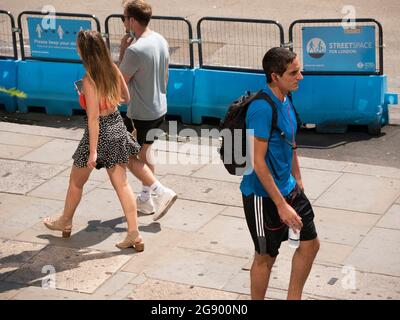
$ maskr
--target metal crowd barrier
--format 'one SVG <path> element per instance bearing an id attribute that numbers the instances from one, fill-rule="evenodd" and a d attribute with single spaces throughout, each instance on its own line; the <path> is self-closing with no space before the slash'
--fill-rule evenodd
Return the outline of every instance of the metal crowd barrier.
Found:
<path id="1" fill-rule="evenodd" d="M 192 106 L 192 123 L 199 124 L 210 118 L 223 119 L 230 103 L 247 91 L 255 91 L 265 86 L 265 78 L 262 68 L 262 60 L 265 53 L 269 48 L 282 46 L 284 42 L 284 33 L 283 28 L 278 22 L 269 20 L 228 18 L 210 17 L 204 17 L 198 22 L 197 26 L 200 68 L 195 70 L 195 81 Z"/>
<path id="2" fill-rule="evenodd" d="M 9 11 L 0 10 L 0 87 L 4 88 L 8 90 L 17 87 L 17 64 L 16 60 L 18 59 L 15 22 L 14 18 Z M 0 92 L 0 108 L 4 108 L 7 112 L 15 112 L 17 109 L 17 103 L 16 98 L 4 93 Z"/>
<path id="3" fill-rule="evenodd" d="M 278 47 L 284 44 L 284 32 L 283 28 L 278 22 L 270 20 L 230 18 L 210 17 L 205 17 L 200 19 L 197 25 L 197 30 L 199 41 L 199 63 L 201 68 L 223 70 L 251 72 L 262 72 L 262 67 L 261 62 L 264 55 L 267 50 L 273 47 Z"/>
<path id="4" fill-rule="evenodd" d="M 193 43 L 191 40 L 193 37 L 192 27 L 190 23 L 187 19 L 182 17 L 162 16 L 152 16 L 149 26 L 153 30 L 163 35 L 169 44 L 170 52 L 170 68 L 194 68 Z M 107 43 L 114 61 L 118 61 L 119 55 L 119 48 L 121 39 L 126 32 L 121 19 L 124 15 L 114 14 L 107 17 L 105 21 L 105 34 Z"/>
<path id="5" fill-rule="evenodd" d="M 15 23 L 14 18 L 9 11 L 0 10 L 0 59 L 18 59 L 17 48 L 17 44 L 15 32 L 16 32 Z"/>

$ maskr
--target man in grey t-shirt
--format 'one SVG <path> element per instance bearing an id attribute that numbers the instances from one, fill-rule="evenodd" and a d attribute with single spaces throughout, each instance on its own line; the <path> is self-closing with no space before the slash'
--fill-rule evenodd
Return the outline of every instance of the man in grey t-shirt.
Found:
<path id="1" fill-rule="evenodd" d="M 159 128 L 164 121 L 167 110 L 167 104 L 166 93 L 168 78 L 169 50 L 167 41 L 159 34 L 153 31 L 148 27 L 152 14 L 151 6 L 142 0 L 134 0 L 125 3 L 123 22 L 127 33 L 121 41 L 119 67 L 128 85 L 131 98 L 128 107 L 125 123 L 129 132 L 136 130 L 138 143 L 142 146 L 139 157 L 154 173 L 155 169 L 149 158 L 151 145 L 161 130 Z M 155 209 L 151 196 L 150 186 L 143 185 L 143 189 L 137 200 L 138 211 L 149 214 L 154 213 Z"/>

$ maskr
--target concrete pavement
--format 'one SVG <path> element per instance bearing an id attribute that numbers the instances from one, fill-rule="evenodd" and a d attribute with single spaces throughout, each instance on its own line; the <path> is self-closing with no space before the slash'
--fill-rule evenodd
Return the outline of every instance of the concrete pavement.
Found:
<path id="1" fill-rule="evenodd" d="M 60 239 L 60 233 L 47 230 L 40 221 L 47 215 L 56 216 L 62 209 L 67 186 L 72 154 L 83 132 L 81 128 L 56 128 L 0 122 L 0 299 L 249 299 L 249 268 L 252 260 L 253 246 L 242 211 L 238 177 L 229 176 L 220 163 L 214 146 L 159 140 L 156 145 L 155 159 L 168 161 L 157 166 L 157 175 L 161 182 L 175 190 L 180 198 L 160 222 L 153 222 L 151 216 L 139 216 L 140 229 L 145 241 L 145 252 L 137 253 L 130 249 L 120 251 L 113 245 L 125 236 L 126 225 L 121 208 L 104 169 L 93 173 L 84 191 L 84 196 L 76 214 L 72 238 Z M 321 248 L 304 290 L 304 299 L 400 299 L 400 168 L 301 157 L 301 164 L 306 191 L 313 204 L 316 215 L 315 221 L 321 242 Z M 285 299 L 289 278 L 292 250 L 284 242 L 271 276 L 267 299 Z M 55 289 L 43 289 L 48 283 L 43 279 L 55 279 Z M 139 191 L 139 184 L 129 173 L 129 179 L 135 192 Z"/>

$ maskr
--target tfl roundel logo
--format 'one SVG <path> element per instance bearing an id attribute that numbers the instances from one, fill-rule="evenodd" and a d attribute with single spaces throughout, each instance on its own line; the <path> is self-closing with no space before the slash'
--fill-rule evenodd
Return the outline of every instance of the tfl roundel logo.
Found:
<path id="1" fill-rule="evenodd" d="M 307 53 L 313 58 L 321 58 L 326 52 L 326 46 L 325 42 L 321 39 L 317 38 L 312 38 L 307 44 Z"/>

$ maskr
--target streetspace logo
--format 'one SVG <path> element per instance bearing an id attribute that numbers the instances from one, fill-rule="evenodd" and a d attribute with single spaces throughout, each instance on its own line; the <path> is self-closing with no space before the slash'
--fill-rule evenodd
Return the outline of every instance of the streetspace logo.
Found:
<path id="1" fill-rule="evenodd" d="M 307 44 L 307 53 L 313 58 L 320 58 L 325 55 L 326 51 L 326 45 L 324 41 L 322 39 L 318 38 L 312 38 Z"/>

